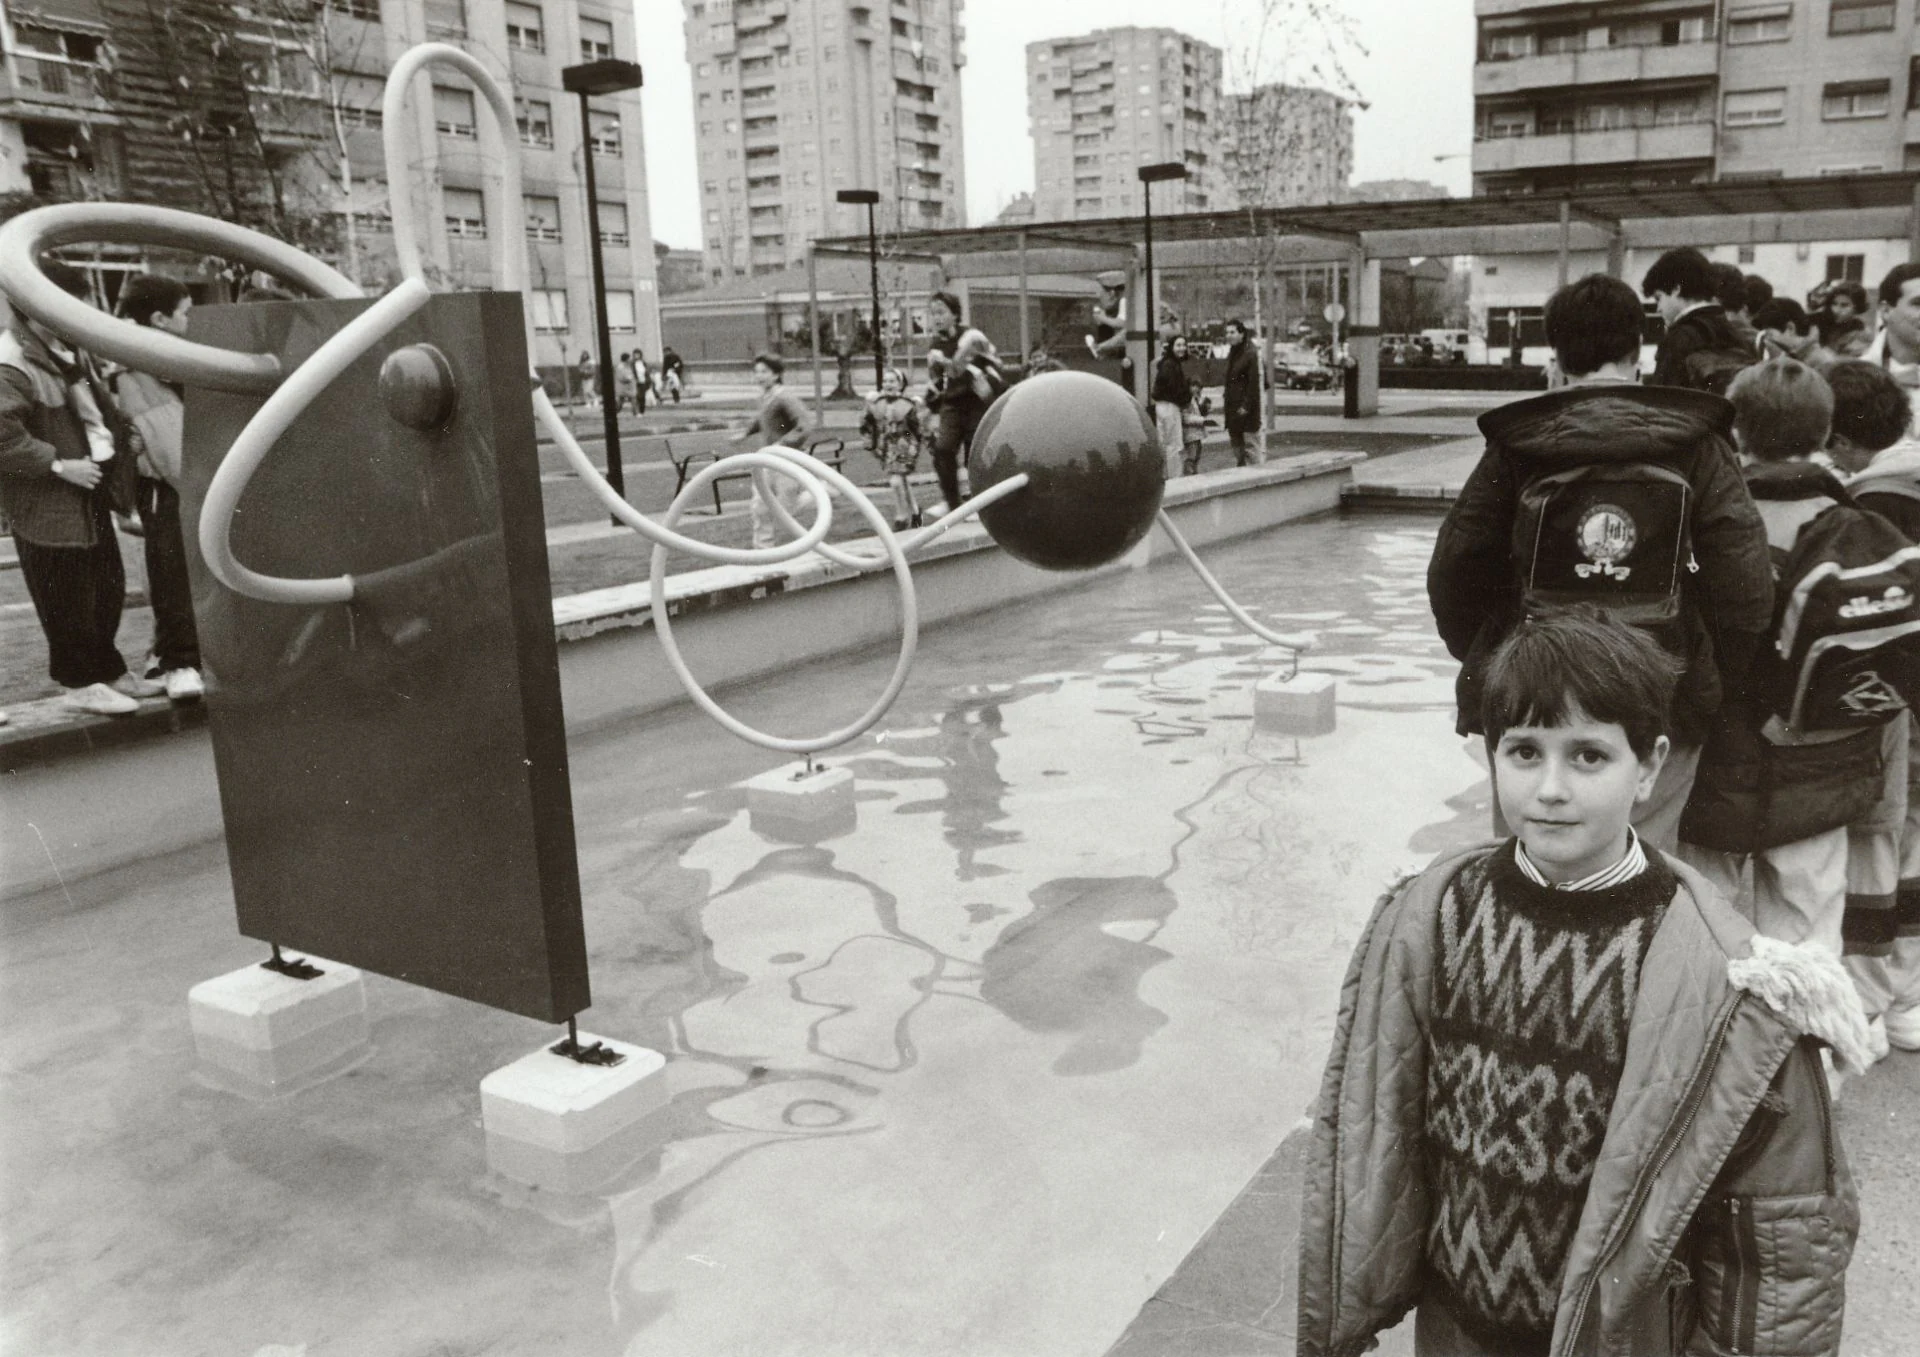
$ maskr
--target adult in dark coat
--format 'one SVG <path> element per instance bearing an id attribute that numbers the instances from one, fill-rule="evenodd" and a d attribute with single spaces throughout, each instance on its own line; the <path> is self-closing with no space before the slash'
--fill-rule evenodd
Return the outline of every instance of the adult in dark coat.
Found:
<path id="1" fill-rule="evenodd" d="M 1224 382 L 1223 400 L 1225 425 L 1237 466 L 1247 466 L 1251 457 L 1246 435 L 1259 432 L 1261 386 L 1258 356 L 1249 341 L 1245 324 L 1231 319 L 1224 328 L 1230 345 Z"/>

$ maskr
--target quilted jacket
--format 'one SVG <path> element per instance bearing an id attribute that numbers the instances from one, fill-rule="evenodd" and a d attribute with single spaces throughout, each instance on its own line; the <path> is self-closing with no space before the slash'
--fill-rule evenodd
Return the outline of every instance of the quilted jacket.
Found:
<path id="1" fill-rule="evenodd" d="M 1699 744 L 1723 698 L 1723 674 L 1744 674 L 1772 619 L 1772 570 L 1764 529 L 1730 449 L 1731 405 L 1705 392 L 1610 384 L 1574 387 L 1511 403 L 1479 418 L 1488 444 L 1440 528 L 1428 571 L 1428 594 L 1440 636 L 1462 665 L 1456 684 L 1459 733 L 1478 733 L 1484 669 L 1493 650 L 1522 618 L 1519 553 L 1514 537 L 1520 489 L 1533 476 L 1591 462 L 1656 461 L 1686 476 L 1693 495 L 1691 537 L 1697 569 L 1690 570 L 1682 597 L 1686 668 L 1675 696 L 1672 733 L 1680 744 Z"/>
<path id="2" fill-rule="evenodd" d="M 1818 1044 L 1830 1044 L 1843 1067 L 1867 1065 L 1865 1017 L 1837 959 L 1760 936 L 1692 869 L 1668 858 L 1681 880 L 1643 964 L 1622 1077 L 1562 1282 L 1551 1357 L 1758 1353 L 1805 1357 L 1837 1352 L 1844 1306 L 1844 1275 L 1858 1229 L 1857 1198 L 1834 1131 Z M 1420 1302 L 1430 1203 L 1422 1181 L 1428 1018 L 1439 896 L 1467 859 L 1494 850 L 1483 845 L 1445 858 L 1382 899 L 1360 942 L 1343 988 L 1337 1032 L 1315 1113 L 1300 1225 L 1298 1352 L 1304 1357 L 1358 1354 Z"/>

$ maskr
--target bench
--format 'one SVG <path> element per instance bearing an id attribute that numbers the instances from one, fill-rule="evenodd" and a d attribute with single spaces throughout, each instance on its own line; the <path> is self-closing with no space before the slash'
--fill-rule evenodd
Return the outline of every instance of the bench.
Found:
<path id="1" fill-rule="evenodd" d="M 670 436 L 662 439 L 668 459 L 676 472 L 675 497 L 683 490 L 689 478 L 703 461 L 710 463 L 720 460 L 725 453 L 711 448 L 675 453 Z M 845 457 L 845 440 L 837 437 L 819 437 L 805 446 L 806 452 L 837 471 L 842 470 Z M 719 516 L 723 512 L 720 491 L 722 481 L 750 478 L 751 472 L 743 470 L 719 475 L 710 482 L 714 505 L 714 515 Z"/>

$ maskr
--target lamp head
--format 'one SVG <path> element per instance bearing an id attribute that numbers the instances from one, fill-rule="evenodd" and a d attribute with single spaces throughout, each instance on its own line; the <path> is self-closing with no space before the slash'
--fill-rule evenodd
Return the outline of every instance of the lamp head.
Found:
<path id="1" fill-rule="evenodd" d="M 1136 173 L 1142 183 L 1149 183 L 1188 178 L 1188 168 L 1184 162 L 1165 162 L 1157 164 L 1139 166 Z"/>
<path id="2" fill-rule="evenodd" d="M 841 189 L 836 192 L 836 200 L 841 203 L 851 204 L 872 205 L 879 203 L 880 196 L 877 190 L 857 188 L 853 189 Z"/>
<path id="3" fill-rule="evenodd" d="M 570 93 L 592 96 L 602 96 L 641 87 L 643 82 L 641 67 L 636 63 L 614 58 L 608 58 L 562 68 L 561 73 L 563 88 Z"/>

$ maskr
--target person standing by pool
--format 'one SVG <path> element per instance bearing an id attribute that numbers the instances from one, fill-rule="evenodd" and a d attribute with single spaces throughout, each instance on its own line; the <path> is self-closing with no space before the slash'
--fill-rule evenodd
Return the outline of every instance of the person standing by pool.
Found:
<path id="1" fill-rule="evenodd" d="M 755 417 L 733 441 L 753 449 L 775 444 L 800 448 L 813 421 L 805 406 L 783 387 L 784 361 L 775 354 L 761 352 L 753 362 L 753 376 L 763 395 Z M 770 492 L 789 513 L 797 515 L 810 500 L 791 477 L 775 472 L 756 470 L 752 476 L 753 491 L 751 501 L 752 545 L 756 548 L 773 547 L 781 541 L 782 527 L 766 499 Z"/>
<path id="2" fill-rule="evenodd" d="M 934 468 L 948 512 L 960 506 L 965 498 L 960 488 L 961 471 L 973 436 L 988 406 L 1005 386 L 994 347 L 983 333 L 964 324 L 960 300 L 953 294 L 943 291 L 933 294 L 929 310 L 934 336 L 930 342 L 927 361 L 932 394 L 927 404 L 937 419 L 933 445 Z"/>
<path id="3" fill-rule="evenodd" d="M 1248 332 L 1243 322 L 1236 319 L 1226 322 L 1225 332 L 1229 347 L 1223 394 L 1225 423 L 1236 465 L 1240 467 L 1264 461 L 1264 455 L 1249 450 L 1247 435 L 1260 431 L 1260 397 L 1261 383 L 1258 357 L 1249 341 Z"/>

